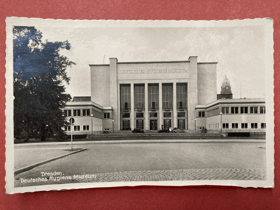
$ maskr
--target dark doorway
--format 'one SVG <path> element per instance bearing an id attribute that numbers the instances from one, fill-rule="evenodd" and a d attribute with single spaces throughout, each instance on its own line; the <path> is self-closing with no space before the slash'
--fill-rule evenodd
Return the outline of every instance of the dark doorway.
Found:
<path id="1" fill-rule="evenodd" d="M 144 125 L 143 120 L 136 120 L 136 128 L 139 129 L 144 129 Z"/>
<path id="2" fill-rule="evenodd" d="M 123 120 L 123 130 L 130 130 L 130 120 Z"/>
<path id="3" fill-rule="evenodd" d="M 171 119 L 164 119 L 164 127 L 166 128 L 170 128 L 171 126 Z"/>
<path id="4" fill-rule="evenodd" d="M 178 119 L 178 128 L 183 129 L 185 129 L 185 119 Z"/>
<path id="5" fill-rule="evenodd" d="M 150 130 L 157 130 L 157 120 L 150 120 Z"/>

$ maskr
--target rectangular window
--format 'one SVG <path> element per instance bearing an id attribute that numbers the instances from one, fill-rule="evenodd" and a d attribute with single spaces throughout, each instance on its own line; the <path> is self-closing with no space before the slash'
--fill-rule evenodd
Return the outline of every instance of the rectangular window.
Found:
<path id="1" fill-rule="evenodd" d="M 65 131 L 71 131 L 71 126 L 65 126 Z"/>
<path id="2" fill-rule="evenodd" d="M 222 113 L 225 114 L 229 114 L 229 107 L 222 107 Z"/>
<path id="3" fill-rule="evenodd" d="M 171 112 L 164 112 L 164 117 L 171 117 Z"/>
<path id="4" fill-rule="evenodd" d="M 130 109 L 131 95 L 131 89 L 130 84 L 121 84 L 120 87 L 120 102 L 121 110 L 126 110 Z"/>
<path id="5" fill-rule="evenodd" d="M 203 111 L 199 111 L 199 117 L 205 117 L 205 112 Z"/>
<path id="6" fill-rule="evenodd" d="M 134 108 L 137 109 L 144 109 L 145 99 L 145 89 L 144 84 L 135 84 L 134 87 Z"/>
<path id="7" fill-rule="evenodd" d="M 223 129 L 228 129 L 229 128 L 229 124 L 227 123 L 223 123 Z"/>
<path id="8" fill-rule="evenodd" d="M 83 109 L 83 116 L 90 116 L 90 110 L 88 109 Z"/>
<path id="9" fill-rule="evenodd" d="M 241 114 L 247 114 L 248 112 L 248 107 L 241 107 Z"/>
<path id="10" fill-rule="evenodd" d="M 231 107 L 231 114 L 238 114 L 238 107 Z"/>
<path id="11" fill-rule="evenodd" d="M 157 84 L 148 84 L 148 103 L 149 109 L 158 109 L 159 105 L 158 106 L 159 100 L 159 85 Z"/>
<path id="12" fill-rule="evenodd" d="M 176 86 L 176 92 L 177 109 L 186 109 L 187 99 L 187 83 L 177 83 Z"/>
<path id="13" fill-rule="evenodd" d="M 143 113 L 136 113 L 136 118 L 143 118 L 143 116 L 144 118 Z"/>
<path id="14" fill-rule="evenodd" d="M 104 118 L 110 118 L 110 113 L 104 113 Z M 126 113 L 124 114 L 128 114 L 130 113 Z"/>
<path id="15" fill-rule="evenodd" d="M 152 118 L 156 118 L 157 116 L 157 112 L 150 112 L 150 117 Z"/>
<path id="16" fill-rule="evenodd" d="M 257 114 L 258 112 L 258 107 L 250 107 L 250 114 Z"/>
<path id="17" fill-rule="evenodd" d="M 74 126 L 74 131 L 80 131 L 80 126 Z"/>
<path id="18" fill-rule="evenodd" d="M 177 115 L 177 117 L 185 117 L 185 112 L 178 112 Z"/>
<path id="19" fill-rule="evenodd" d="M 122 116 L 124 118 L 130 118 L 130 113 L 123 113 Z"/>
<path id="20" fill-rule="evenodd" d="M 84 131 L 88 131 L 89 129 L 89 125 L 84 125 L 83 128 Z"/>
<path id="21" fill-rule="evenodd" d="M 238 123 L 232 123 L 232 129 L 238 129 Z"/>
<path id="22" fill-rule="evenodd" d="M 165 109 L 172 109 L 173 107 L 173 84 L 162 84 L 162 108 Z"/>
<path id="23" fill-rule="evenodd" d="M 266 123 L 261 123 L 261 128 L 264 129 L 266 128 Z"/>
<path id="24" fill-rule="evenodd" d="M 64 116 L 66 117 L 71 116 L 71 110 L 64 110 Z"/>
<path id="25" fill-rule="evenodd" d="M 265 106 L 261 106 L 260 108 L 260 112 L 261 114 L 265 114 L 266 112 L 266 107 Z"/>
<path id="26" fill-rule="evenodd" d="M 246 123 L 241 123 L 241 128 L 243 129 L 247 129 L 248 128 L 248 124 Z"/>
<path id="27" fill-rule="evenodd" d="M 81 116 L 81 110 L 77 109 L 78 110 L 73 110 L 74 114 L 74 116 Z"/>
<path id="28" fill-rule="evenodd" d="M 257 129 L 258 125 L 257 127 L 257 123 L 251 123 L 251 129 Z"/>

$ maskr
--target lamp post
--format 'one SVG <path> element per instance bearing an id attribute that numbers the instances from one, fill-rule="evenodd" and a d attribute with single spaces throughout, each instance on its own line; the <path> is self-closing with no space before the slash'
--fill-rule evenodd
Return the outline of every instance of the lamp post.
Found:
<path id="1" fill-rule="evenodd" d="M 196 118 L 195 120 L 195 134 L 196 132 Z"/>
<path id="2" fill-rule="evenodd" d="M 71 117 L 69 120 L 70 122 L 71 136 L 71 150 L 73 150 L 73 126 L 75 121 L 74 118 Z"/>
<path id="3" fill-rule="evenodd" d="M 114 134 L 114 119 L 112 119 L 112 131 Z"/>
<path id="4" fill-rule="evenodd" d="M 91 114 L 91 124 L 92 136 L 93 134 L 93 114 Z"/>
<path id="5" fill-rule="evenodd" d="M 223 127 L 222 118 L 222 114 L 224 113 L 220 112 L 221 118 L 221 134 L 222 132 Z"/>
<path id="6" fill-rule="evenodd" d="M 72 122 L 70 126 L 71 134 L 71 150 L 73 150 L 73 126 Z"/>

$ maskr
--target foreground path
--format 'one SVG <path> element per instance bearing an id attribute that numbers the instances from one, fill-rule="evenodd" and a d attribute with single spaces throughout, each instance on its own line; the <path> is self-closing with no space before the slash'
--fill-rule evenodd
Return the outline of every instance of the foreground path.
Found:
<path id="1" fill-rule="evenodd" d="M 266 158 L 265 143 L 146 143 L 122 144 L 84 144 L 81 146 L 87 149 L 87 150 L 43 165 L 22 173 L 15 176 L 15 186 L 22 186 L 84 182 L 101 182 L 124 181 L 138 181 L 193 180 L 228 180 L 232 179 L 237 180 L 261 180 L 265 179 Z M 42 172 L 52 173 L 53 172 L 59 172 L 54 176 L 49 175 L 42 176 Z M 43 181 L 37 178 L 47 178 Z M 78 147 L 82 145 L 75 145 Z"/>

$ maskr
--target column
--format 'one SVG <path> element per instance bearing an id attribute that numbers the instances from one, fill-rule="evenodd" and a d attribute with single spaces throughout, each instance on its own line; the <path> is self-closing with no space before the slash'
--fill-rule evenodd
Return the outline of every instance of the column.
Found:
<path id="1" fill-rule="evenodd" d="M 130 125 L 132 131 L 135 127 L 134 124 L 135 119 L 134 121 L 134 83 L 130 83 L 131 91 L 131 104 L 130 119 Z"/>
<path id="2" fill-rule="evenodd" d="M 119 94 L 118 73 L 117 68 L 118 62 L 117 58 L 110 58 L 110 106 L 112 106 L 113 110 L 112 119 L 114 119 L 114 128 L 119 130 L 120 128 L 120 118 L 119 99 Z M 105 97 L 107 97 L 106 95 Z"/>
<path id="3" fill-rule="evenodd" d="M 173 128 L 178 127 L 177 122 L 177 89 L 176 82 L 173 82 L 173 119 L 174 125 L 173 123 Z"/>
<path id="4" fill-rule="evenodd" d="M 144 101 L 145 99 L 145 105 L 144 120 L 144 128 L 145 130 L 149 130 L 149 117 L 148 102 L 148 83 L 145 83 L 145 88 L 144 92 L 145 96 Z"/>
<path id="5" fill-rule="evenodd" d="M 195 131 L 195 118 L 196 118 L 194 110 L 195 110 L 195 108 L 198 104 L 198 90 L 197 81 L 198 83 L 197 76 L 197 56 L 190 56 L 189 59 L 189 71 L 190 79 L 188 83 L 188 125 L 187 127 L 189 131 L 190 130 Z"/>
<path id="6" fill-rule="evenodd" d="M 158 129 L 161 130 L 161 125 L 163 125 L 163 119 L 162 104 L 162 84 L 160 81 L 159 86 L 159 118 L 158 118 L 159 120 L 158 127 L 159 125 Z"/>

